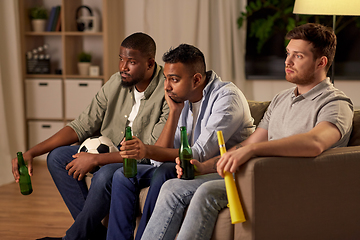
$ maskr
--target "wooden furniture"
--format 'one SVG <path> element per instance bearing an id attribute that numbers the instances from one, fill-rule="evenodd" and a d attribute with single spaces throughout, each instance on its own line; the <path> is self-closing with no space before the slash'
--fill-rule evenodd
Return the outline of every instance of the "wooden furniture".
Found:
<path id="1" fill-rule="evenodd" d="M 24 84 L 27 132 L 28 136 L 28 148 L 54 134 L 67 123 L 72 120 L 85 108 L 102 84 L 107 81 L 112 74 L 118 71 L 118 53 L 120 44 L 124 36 L 122 29 L 123 23 L 122 15 L 123 1 L 112 0 L 19 0 L 20 33 L 21 39 L 22 73 Z M 29 9 L 35 6 L 44 6 L 50 15 L 52 7 L 57 6 L 61 7 L 60 15 L 61 27 L 60 31 L 33 32 L 29 15 Z M 50 74 L 31 74 L 27 73 L 26 57 L 28 52 L 45 44 L 49 44 L 47 52 L 50 56 Z M 97 18 L 99 26 L 99 32 L 78 31 L 76 19 L 78 7 L 83 5 L 89 6 L 92 10 L 93 15 Z M 91 65 L 99 66 L 100 70 L 99 76 L 87 76 L 79 75 L 77 65 L 78 60 L 77 56 L 81 51 L 90 52 L 92 57 Z M 89 13 L 79 11 L 79 16 L 85 16 Z M 38 126 L 38 129 L 31 129 L 32 126 Z M 79 104 L 73 99 L 79 99 Z M 83 102 L 88 102 L 85 106 Z"/>

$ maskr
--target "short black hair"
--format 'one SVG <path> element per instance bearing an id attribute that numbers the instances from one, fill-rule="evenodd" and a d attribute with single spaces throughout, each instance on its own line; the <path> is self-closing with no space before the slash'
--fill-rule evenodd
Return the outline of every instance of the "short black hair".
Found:
<path id="1" fill-rule="evenodd" d="M 146 56 L 146 55 L 152 58 L 155 58 L 156 50 L 156 46 L 155 42 L 150 36 L 146 34 L 141 32 L 137 32 L 137 33 L 132 34 L 125 38 L 121 44 L 121 46 L 126 48 L 140 51 L 140 52 Z"/>
<path id="2" fill-rule="evenodd" d="M 198 73 L 202 74 L 204 76 L 206 73 L 206 66 L 204 54 L 197 48 L 194 46 L 186 44 L 181 44 L 176 48 L 174 49 L 172 48 L 167 52 L 164 54 L 162 60 L 166 63 L 175 63 L 179 62 L 190 67 L 193 71 L 193 74 Z"/>
<path id="3" fill-rule="evenodd" d="M 299 26 L 287 33 L 286 38 L 290 40 L 293 39 L 299 39 L 307 41 L 312 44 L 312 51 L 315 59 L 325 56 L 329 59 L 326 67 L 326 71 L 328 71 L 333 61 L 335 55 L 337 42 L 336 36 L 332 28 L 324 26 L 320 24 L 312 23 L 308 23 Z"/>

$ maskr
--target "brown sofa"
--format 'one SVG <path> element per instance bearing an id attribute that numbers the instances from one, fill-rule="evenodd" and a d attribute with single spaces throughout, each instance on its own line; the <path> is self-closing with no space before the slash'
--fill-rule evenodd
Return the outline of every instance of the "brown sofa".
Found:
<path id="1" fill-rule="evenodd" d="M 252 159 L 242 166 L 236 174 L 236 182 L 247 221 L 243 223 L 232 225 L 228 208 L 222 210 L 219 214 L 213 233 L 212 239 L 231 240 L 235 239 L 244 240 L 279 240 L 284 239 L 299 240 L 342 239 L 351 240 L 360 239 L 360 133 L 360 111 L 355 111 L 352 135 L 348 147 L 343 148 L 331 149 L 314 158 L 261 157 Z M 250 110 L 257 126 L 268 106 L 269 102 L 261 102 L 249 101 Z M 144 205 L 147 189 L 143 189 L 140 193 L 140 209 Z"/>

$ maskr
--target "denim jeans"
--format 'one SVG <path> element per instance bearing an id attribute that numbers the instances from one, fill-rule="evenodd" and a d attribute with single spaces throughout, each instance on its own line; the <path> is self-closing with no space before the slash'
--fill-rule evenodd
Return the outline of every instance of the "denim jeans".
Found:
<path id="1" fill-rule="evenodd" d="M 157 168 L 151 165 L 138 164 L 138 174 L 133 178 L 128 178 L 123 175 L 123 168 L 116 171 L 113 176 L 113 183 L 111 204 L 107 236 L 107 240 L 111 240 L 120 239 L 125 240 L 130 239 L 134 239 L 134 232 L 139 209 L 139 194 L 140 190 L 149 186 L 150 186 L 146 199 L 140 224 L 136 235 L 136 239 L 140 239 L 142 234 L 154 208 L 162 184 L 168 179 L 176 177 L 175 163 L 171 162 L 166 162 Z"/>
<path id="2" fill-rule="evenodd" d="M 71 227 L 67 230 L 66 235 L 64 239 L 69 240 L 106 239 L 106 228 L 102 225 L 101 220 L 109 213 L 111 196 L 112 178 L 114 172 L 118 169 L 122 167 L 122 163 L 107 164 L 94 173 L 89 191 L 84 179 L 79 181 L 68 175 L 68 172 L 65 168 L 67 164 L 73 160 L 72 156 L 77 152 L 79 146 L 64 146 L 55 149 L 48 154 L 47 162 L 49 171 L 63 199 L 75 221 Z"/>
<path id="3" fill-rule="evenodd" d="M 177 233 L 179 232 L 177 240 L 186 239 L 210 239 L 219 211 L 227 206 L 227 201 L 225 185 L 224 181 L 217 173 L 199 176 L 192 180 L 171 179 L 165 183 L 161 189 L 154 211 L 143 234 L 142 239 L 175 239 Z M 184 221 L 183 219 L 187 206 L 188 208 Z"/>

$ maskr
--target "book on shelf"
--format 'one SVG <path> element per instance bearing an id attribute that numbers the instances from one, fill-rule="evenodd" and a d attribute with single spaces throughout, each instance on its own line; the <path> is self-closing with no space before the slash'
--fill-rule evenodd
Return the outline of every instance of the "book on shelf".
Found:
<path id="1" fill-rule="evenodd" d="M 61 6 L 59 12 L 59 13 L 56 26 L 55 31 L 60 31 L 61 29 Z"/>
<path id="2" fill-rule="evenodd" d="M 51 31 L 55 31 L 56 29 L 57 24 L 60 13 L 61 6 L 60 8 L 60 6 L 56 6 L 55 14 L 54 17 L 54 21 L 52 23 Z"/>
<path id="3" fill-rule="evenodd" d="M 52 7 L 49 18 L 47 23 L 46 30 L 47 31 L 51 31 L 52 24 L 54 20 L 55 15 L 56 7 Z"/>

